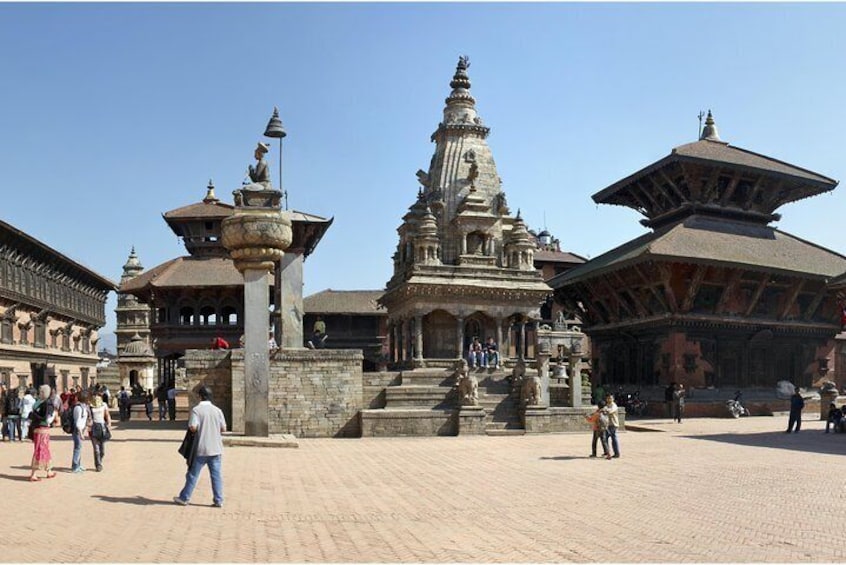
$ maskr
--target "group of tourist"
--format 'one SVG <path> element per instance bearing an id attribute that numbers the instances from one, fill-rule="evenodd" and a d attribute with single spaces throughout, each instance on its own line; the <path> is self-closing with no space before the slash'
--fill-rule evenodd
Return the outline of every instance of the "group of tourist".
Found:
<path id="1" fill-rule="evenodd" d="M 52 478 L 56 475 L 52 468 L 52 455 L 50 449 L 50 428 L 61 426 L 61 414 L 67 413 L 70 420 L 73 449 L 71 471 L 77 473 L 85 471 L 81 463 L 83 439 L 90 438 L 93 448 L 96 471 L 102 471 L 102 460 L 105 454 L 104 443 L 110 436 L 110 420 L 108 407 L 111 397 L 107 387 L 97 384 L 84 389 L 74 386 L 58 394 L 56 389 L 44 384 L 37 389 L 29 388 L 25 390 L 15 389 L 8 390 L 0 384 L 0 402 L 3 408 L 3 439 L 11 441 L 29 439 L 33 441 L 30 481 L 35 482 L 42 480 L 37 475 L 37 470 L 45 471 L 45 478 Z"/>
<path id="2" fill-rule="evenodd" d="M 846 433 L 846 404 L 844 404 L 839 408 L 837 408 L 834 402 L 830 403 L 830 404 L 826 422 L 825 433 L 829 433 L 832 427 L 835 433 Z"/>
<path id="3" fill-rule="evenodd" d="M 500 366 L 500 359 L 497 344 L 492 337 L 488 337 L 484 344 L 481 343 L 478 337 L 474 337 L 469 347 L 468 354 L 468 363 L 471 368 L 481 367 L 484 368 L 493 368 L 498 369 Z"/>
<path id="4" fill-rule="evenodd" d="M 599 441 L 603 449 L 603 457 L 608 460 L 620 457 L 620 450 L 617 437 L 617 429 L 619 425 L 618 407 L 615 402 L 613 394 L 606 394 L 604 400 L 601 400 L 597 403 L 595 411 L 585 418 L 591 425 L 593 432 L 592 443 L 591 458 L 597 458 L 597 442 Z"/>

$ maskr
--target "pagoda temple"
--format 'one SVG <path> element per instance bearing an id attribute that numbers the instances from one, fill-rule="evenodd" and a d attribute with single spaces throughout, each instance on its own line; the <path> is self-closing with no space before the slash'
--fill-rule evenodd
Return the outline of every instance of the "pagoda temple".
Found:
<path id="1" fill-rule="evenodd" d="M 436 148 L 427 171 L 420 170 L 416 173 L 421 186 L 416 199 L 398 228 L 399 240 L 394 259 L 394 272 L 380 301 L 387 309 L 391 360 L 401 365 L 419 367 L 461 359 L 473 338 L 494 338 L 506 355 L 513 352 L 522 357 L 533 340 L 526 337 L 527 326 L 540 317 L 539 307 L 551 290 L 534 266 L 534 253 L 537 246 L 520 215 L 511 215 L 491 151 L 486 141 L 490 130 L 477 114 L 467 70 L 470 65 L 466 57 L 461 57 L 450 85 L 452 89 L 443 112 L 443 120 L 431 137 Z"/>
<path id="2" fill-rule="evenodd" d="M 594 202 L 631 207 L 646 217 L 640 222 L 651 231 L 549 281 L 556 290 L 556 299 L 578 313 L 592 342 L 593 381 L 604 383 L 650 385 L 677 382 L 696 387 L 773 387 L 778 380 L 788 380 L 799 386 L 810 386 L 835 368 L 835 336 L 840 330 L 840 310 L 833 292 L 827 288 L 828 280 L 846 271 L 846 257 L 771 226 L 781 218 L 776 210 L 784 204 L 832 191 L 838 181 L 787 163 L 722 142 L 710 111 L 699 141 L 674 148 L 670 154 L 593 195 Z"/>

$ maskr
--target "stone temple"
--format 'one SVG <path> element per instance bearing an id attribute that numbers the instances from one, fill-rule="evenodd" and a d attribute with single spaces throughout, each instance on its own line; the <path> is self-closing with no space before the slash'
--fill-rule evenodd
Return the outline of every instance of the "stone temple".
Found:
<path id="1" fill-rule="evenodd" d="M 487 138 L 490 131 L 477 114 L 467 70 L 470 62 L 461 57 L 450 85 L 452 89 L 443 112 L 443 120 L 432 135 L 435 149 L 428 171 L 418 171 L 417 176 L 422 187 L 399 228 L 399 241 L 394 258 L 394 273 L 380 302 L 387 308 L 391 358 L 407 367 L 437 366 L 463 358 L 472 339 L 493 337 L 506 353 L 513 351 L 520 357 L 526 352 L 525 324 L 540 317 L 539 308 L 551 291 L 534 265 L 535 244 L 519 214 L 511 215 Z"/>

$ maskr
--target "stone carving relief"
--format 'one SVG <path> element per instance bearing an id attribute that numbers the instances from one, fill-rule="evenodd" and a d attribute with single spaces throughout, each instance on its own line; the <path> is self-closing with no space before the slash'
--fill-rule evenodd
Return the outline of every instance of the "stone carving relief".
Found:
<path id="1" fill-rule="evenodd" d="M 476 154 L 474 150 L 473 149 L 469 149 L 466 153 L 465 151 L 464 158 L 465 162 L 471 163 L 475 163 L 476 161 Z"/>

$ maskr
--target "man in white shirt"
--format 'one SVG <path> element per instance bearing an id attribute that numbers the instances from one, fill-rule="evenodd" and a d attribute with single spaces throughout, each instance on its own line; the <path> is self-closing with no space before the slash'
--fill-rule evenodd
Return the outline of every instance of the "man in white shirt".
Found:
<path id="1" fill-rule="evenodd" d="M 203 385 L 196 391 L 201 401 L 198 405 L 193 408 L 189 421 L 189 429 L 195 433 L 193 448 L 194 455 L 188 470 L 184 487 L 178 496 L 174 497 L 174 502 L 183 506 L 188 504 L 203 467 L 208 465 L 213 495 L 213 506 L 222 508 L 223 502 L 223 483 L 221 470 L 223 445 L 221 433 L 227 430 L 225 418 L 221 410 L 213 404 L 210 390 Z"/>

